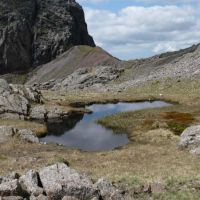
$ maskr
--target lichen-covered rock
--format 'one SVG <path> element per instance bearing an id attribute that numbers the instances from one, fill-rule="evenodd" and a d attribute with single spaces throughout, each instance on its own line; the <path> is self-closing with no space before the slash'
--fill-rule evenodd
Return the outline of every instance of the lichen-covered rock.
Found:
<path id="1" fill-rule="evenodd" d="M 0 126 L 0 143 L 6 142 L 7 141 L 12 137 L 14 136 L 16 132 L 14 128 L 11 126 Z"/>
<path id="2" fill-rule="evenodd" d="M 52 89 L 54 90 L 61 89 L 81 89 L 94 87 L 95 85 L 106 84 L 106 83 L 111 81 L 117 79 L 122 71 L 122 69 L 115 66 L 99 66 L 91 69 L 87 68 L 83 69 L 79 69 L 77 70 L 66 78 L 59 81 L 58 79 L 55 83 L 55 85 Z"/>
<path id="3" fill-rule="evenodd" d="M 3 197 L 1 198 L 0 196 L 0 200 L 24 200 L 24 198 L 19 196 L 6 196 L 8 197 Z"/>
<path id="4" fill-rule="evenodd" d="M 98 196 L 98 191 L 93 185 L 91 181 L 88 177 L 79 174 L 74 170 L 70 169 L 69 167 L 62 163 L 58 163 L 49 167 L 42 168 L 39 172 L 39 174 L 44 190 L 49 198 L 52 199 L 61 199 L 65 196 L 70 196 L 82 199 L 91 199 L 94 197 Z"/>
<path id="5" fill-rule="evenodd" d="M 192 149 L 199 147 L 200 147 L 200 125 L 196 125 L 198 126 L 192 126 L 184 130 L 182 134 L 181 135 L 181 139 L 179 144 L 181 146 L 179 147 Z"/>
<path id="6" fill-rule="evenodd" d="M 119 190 L 115 187 L 109 182 L 106 180 L 102 178 L 103 179 L 99 179 L 95 185 L 100 191 L 101 198 L 104 200 L 111 200 L 109 199 L 116 200 L 123 200 L 123 199 L 125 200 L 123 194 L 122 196 L 122 191 Z"/>
<path id="7" fill-rule="evenodd" d="M 0 117 L 7 118 L 12 118 L 10 117 L 16 118 L 20 118 L 26 116 L 27 116 L 29 108 L 29 103 L 28 101 L 23 95 L 16 93 L 15 92 L 5 80 L 1 79 L 0 80 Z"/>
<path id="8" fill-rule="evenodd" d="M 31 170 L 29 171 L 24 175 L 19 178 L 19 182 L 21 186 L 27 193 L 31 195 L 38 196 L 42 194 L 43 194 L 43 190 L 42 187 L 39 187 L 39 174 L 35 171 Z"/>
<path id="9" fill-rule="evenodd" d="M 22 129 L 18 131 L 17 134 L 22 140 L 32 143 L 39 143 L 39 140 L 35 133 L 31 130 L 27 129 Z"/>
<path id="10" fill-rule="evenodd" d="M 12 89 L 14 93 L 19 94 L 22 96 L 23 96 L 28 100 L 35 103 L 41 103 L 43 102 L 43 98 L 41 93 L 36 87 L 32 86 L 20 85 L 14 84 L 10 84 L 10 86 Z"/>
<path id="11" fill-rule="evenodd" d="M 31 119 L 40 120 L 49 121 L 62 120 L 66 118 L 69 114 L 68 110 L 66 110 L 66 108 L 62 106 L 54 105 L 49 106 L 41 105 L 35 105 L 37 106 L 33 106 L 30 111 L 30 117 Z"/>
<path id="12" fill-rule="evenodd" d="M 0 28 L 1 26 L 0 35 L 0 73 L 19 71 L 24 71 L 30 69 L 31 67 L 40 65 L 46 63 L 65 51 L 69 48 L 76 45 L 86 45 L 95 46 L 93 39 L 88 33 L 83 11 L 81 6 L 73 0 L 22 0 L 18 1 L 8 0 L 0 0 Z"/>
<path id="13" fill-rule="evenodd" d="M 21 186 L 20 185 L 17 179 L 13 179 L 15 180 L 5 181 L 7 182 L 2 182 L 0 185 L 0 196 L 21 196 L 22 192 Z"/>
<path id="14" fill-rule="evenodd" d="M 30 200 L 49 200 L 48 197 L 42 194 L 38 196 L 31 195 L 29 199 Z"/>
<path id="15" fill-rule="evenodd" d="M 18 130 L 17 128 L 10 126 L 0 126 L 0 143 L 3 143 L 8 141 L 13 137 L 18 137 L 22 140 L 26 141 L 27 142 L 35 143 L 39 143 L 39 140 L 36 134 L 32 131 L 28 129 L 22 129 Z"/>

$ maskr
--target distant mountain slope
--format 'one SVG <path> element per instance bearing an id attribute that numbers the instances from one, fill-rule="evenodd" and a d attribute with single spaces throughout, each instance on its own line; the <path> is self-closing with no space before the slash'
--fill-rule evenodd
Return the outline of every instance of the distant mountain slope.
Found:
<path id="1" fill-rule="evenodd" d="M 46 64 L 35 69 L 27 83 L 28 84 L 46 82 L 52 79 L 57 79 L 64 78 L 68 75 L 72 73 L 76 70 L 80 68 L 88 67 L 92 67 L 104 65 L 120 65 L 121 61 L 119 59 L 115 58 L 101 48 L 99 47 L 79 46 L 75 46 L 56 58 L 56 59 Z"/>
<path id="2" fill-rule="evenodd" d="M 199 45 L 194 45 L 191 47 L 184 49 L 178 51 L 165 53 L 158 55 L 145 59 L 141 59 L 125 62 L 128 67 L 126 67 L 126 69 L 127 73 L 124 73 L 120 78 L 121 82 L 126 81 L 131 81 L 129 80 L 137 81 L 159 79 L 160 79 L 168 77 L 174 78 L 172 77 L 182 77 L 191 76 L 199 70 L 200 70 L 200 45 L 198 44 Z"/>

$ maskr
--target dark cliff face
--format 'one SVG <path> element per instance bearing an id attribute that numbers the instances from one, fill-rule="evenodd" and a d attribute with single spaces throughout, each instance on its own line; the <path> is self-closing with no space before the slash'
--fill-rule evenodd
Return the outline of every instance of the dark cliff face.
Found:
<path id="1" fill-rule="evenodd" d="M 1 0 L 0 3 L 0 72 L 1 74 L 9 72 L 20 71 L 25 71 L 31 68 L 48 62 L 54 59 L 58 55 L 62 53 L 71 47 L 77 45 L 84 45 L 95 46 L 93 39 L 88 33 L 83 10 L 81 6 L 73 0 Z"/>

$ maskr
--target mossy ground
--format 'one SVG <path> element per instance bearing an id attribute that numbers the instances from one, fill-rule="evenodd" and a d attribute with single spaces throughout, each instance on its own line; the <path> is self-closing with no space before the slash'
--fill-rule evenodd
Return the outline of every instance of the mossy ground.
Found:
<path id="1" fill-rule="evenodd" d="M 106 117 L 99 120 L 99 123 L 116 130 L 121 130 L 127 133 L 130 140 L 129 144 L 121 148 L 112 151 L 104 152 L 83 152 L 75 149 L 63 147 L 51 144 L 47 145 L 23 143 L 15 138 L 8 143 L 0 145 L 0 155 L 5 156 L 7 159 L 0 159 L 0 174 L 4 174 L 12 170 L 23 172 L 33 168 L 39 168 L 57 162 L 63 161 L 70 164 L 71 167 L 88 174 L 95 180 L 101 177 L 105 177 L 117 184 L 127 187 L 136 186 L 151 182 L 158 181 L 162 182 L 170 188 L 165 194 L 152 197 L 156 199 L 200 199 L 200 192 L 189 187 L 181 188 L 180 183 L 188 183 L 192 180 L 196 179 L 200 179 L 200 157 L 191 154 L 184 150 L 178 149 L 179 136 L 183 129 L 191 125 L 200 123 L 200 84 L 198 80 L 191 81 L 187 80 L 183 81 L 169 80 L 167 83 L 154 82 L 142 87 L 132 88 L 125 92 L 119 93 L 97 93 L 89 91 L 85 92 L 70 92 L 70 93 L 43 91 L 46 101 L 52 102 L 56 102 L 61 105 L 82 105 L 97 102 L 102 103 L 120 101 L 140 101 L 149 99 L 154 100 L 159 99 L 167 101 L 180 103 L 169 107 L 143 110 L 132 112 L 128 112 Z"/>

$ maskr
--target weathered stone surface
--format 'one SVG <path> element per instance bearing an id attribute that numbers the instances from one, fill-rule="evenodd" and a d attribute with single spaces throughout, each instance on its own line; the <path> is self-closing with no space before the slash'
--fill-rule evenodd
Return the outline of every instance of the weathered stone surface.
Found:
<path id="1" fill-rule="evenodd" d="M 61 120 L 65 118 L 69 115 L 69 112 L 65 109 L 66 108 L 61 106 L 55 105 L 48 106 L 42 105 L 36 105 L 31 108 L 30 114 L 30 118 L 33 119 L 38 119 L 46 121 L 57 120 L 55 119 Z"/>
<path id="2" fill-rule="evenodd" d="M 198 126 L 192 126 L 188 128 L 181 134 L 181 138 L 180 143 L 179 142 L 180 147 L 185 148 L 187 148 L 194 151 L 195 153 L 194 149 L 198 149 L 196 148 L 200 147 L 200 125 L 196 125 Z"/>
<path id="3" fill-rule="evenodd" d="M 16 132 L 13 127 L 9 126 L 0 126 L 0 143 L 8 141 L 10 138 L 14 136 Z"/>
<path id="4" fill-rule="evenodd" d="M 0 185 L 0 196 L 21 196 L 22 192 L 21 187 L 17 179 L 13 179 L 15 180 L 5 181 L 7 182 L 2 182 Z"/>
<path id="5" fill-rule="evenodd" d="M 20 184 L 23 189 L 24 190 L 29 194 L 31 194 L 35 196 L 40 196 L 38 195 L 43 194 L 43 190 L 40 186 L 39 188 L 39 176 L 37 172 L 32 170 L 29 171 L 24 175 L 19 178 L 19 182 Z"/>
<path id="6" fill-rule="evenodd" d="M 22 129 L 18 131 L 17 134 L 22 140 L 33 143 L 39 143 L 39 139 L 38 138 L 34 132 L 28 129 Z"/>
<path id="7" fill-rule="evenodd" d="M 62 89 L 79 89 L 90 88 L 96 86 L 96 85 L 105 84 L 110 81 L 114 80 L 119 76 L 122 71 L 123 70 L 114 66 L 97 66 L 99 67 L 91 68 L 92 69 L 87 68 L 83 69 L 79 69 L 77 70 L 66 78 L 62 80 L 58 80 L 55 82 L 55 86 L 52 88 L 53 90 Z"/>
<path id="8" fill-rule="evenodd" d="M 86 45 L 95 46 L 93 39 L 88 33 L 83 11 L 81 6 L 73 0 L 68 1 L 64 0 L 22 0 L 18 1 L 8 0 L 0 0 L 0 25 L 1 29 L 0 34 L 0 73 L 19 71 L 23 71 L 31 68 L 31 67 L 40 65 L 46 63 L 65 51 L 70 47 L 76 45 Z"/>
<path id="9" fill-rule="evenodd" d="M 6 142 L 12 138 L 12 137 L 16 136 L 25 141 L 33 143 L 39 143 L 39 139 L 38 138 L 34 132 L 28 129 L 21 129 L 19 130 L 14 127 L 10 126 L 0 126 L 0 143 Z"/>
<path id="10" fill-rule="evenodd" d="M 41 170 L 39 172 L 40 177 L 44 190 L 49 198 L 54 199 L 54 198 L 61 199 L 65 196 L 70 196 L 82 199 L 91 199 L 94 197 L 98 196 L 98 191 L 93 185 L 90 179 L 89 179 L 85 176 L 79 174 L 74 170 L 71 169 L 64 164 L 60 163 L 59 163 L 52 166 L 44 168 Z"/>
<path id="11" fill-rule="evenodd" d="M 64 200 L 80 200 L 76 198 L 77 197 L 67 196 L 65 196 L 61 199 Z"/>
<path id="12" fill-rule="evenodd" d="M 41 194 L 42 195 L 36 196 L 32 195 L 30 196 L 30 200 L 49 200 L 48 197 Z"/>
<path id="13" fill-rule="evenodd" d="M 8 114 L 10 114 L 9 117 L 13 116 L 14 117 L 21 118 L 21 116 L 25 116 L 28 114 L 29 104 L 28 100 L 23 96 L 15 92 L 5 80 L 1 79 L 0 80 L 0 84 L 2 84 L 0 87 L 0 117 L 8 117 L 7 113 Z"/>
<path id="14" fill-rule="evenodd" d="M 2 199 L 1 198 L 0 196 L 0 200 L 20 200 L 24 200 L 24 198 L 19 196 L 8 196 L 6 197 L 2 197 Z"/>
<path id="15" fill-rule="evenodd" d="M 108 199 L 119 200 L 123 200 L 124 198 L 121 191 L 114 187 L 111 183 L 104 179 L 99 179 L 95 185 L 100 191 L 101 198 L 104 200 L 110 200 Z"/>
<path id="16" fill-rule="evenodd" d="M 5 176 L 4 177 L 0 177 L 0 184 L 3 183 L 11 181 L 19 178 L 19 174 L 15 172 L 10 172 L 12 173 L 9 173 Z"/>
<path id="17" fill-rule="evenodd" d="M 19 94 L 24 97 L 28 100 L 32 102 L 38 103 L 42 103 L 43 102 L 43 98 L 41 93 L 36 87 L 32 86 L 20 85 L 14 84 L 10 84 L 10 86 L 12 89 L 14 93 Z"/>

